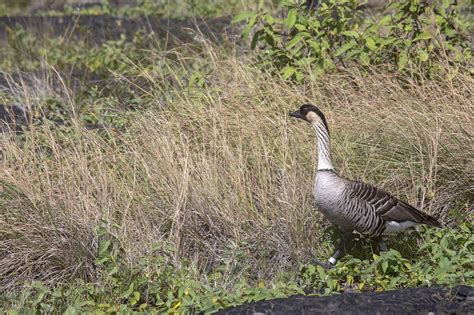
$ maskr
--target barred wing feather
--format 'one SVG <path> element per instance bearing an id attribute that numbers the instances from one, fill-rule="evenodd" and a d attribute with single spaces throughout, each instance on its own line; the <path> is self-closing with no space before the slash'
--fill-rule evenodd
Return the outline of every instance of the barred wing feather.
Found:
<path id="1" fill-rule="evenodd" d="M 350 181 L 348 186 L 349 198 L 353 198 L 365 201 L 376 213 L 379 216 L 385 221 L 405 222 L 407 221 L 441 227 L 441 224 L 433 217 L 420 211 L 412 206 L 396 198 L 383 190 L 359 181 Z"/>

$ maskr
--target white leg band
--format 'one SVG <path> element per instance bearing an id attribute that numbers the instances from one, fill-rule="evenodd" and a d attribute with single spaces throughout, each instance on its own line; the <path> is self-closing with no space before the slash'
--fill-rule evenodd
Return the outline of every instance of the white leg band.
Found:
<path id="1" fill-rule="evenodd" d="M 331 257 L 327 260 L 333 265 L 335 264 L 337 260 L 335 258 Z"/>

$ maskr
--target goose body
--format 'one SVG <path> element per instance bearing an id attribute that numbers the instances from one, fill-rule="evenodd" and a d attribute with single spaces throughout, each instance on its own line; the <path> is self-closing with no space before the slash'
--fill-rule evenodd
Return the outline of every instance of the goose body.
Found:
<path id="1" fill-rule="evenodd" d="M 380 237 L 381 235 L 400 231 L 420 223 L 436 226 L 440 226 L 438 221 L 404 202 L 399 200 L 385 191 L 360 181 L 352 181 L 339 176 L 334 171 L 328 170 L 323 170 L 317 172 L 313 191 L 317 207 L 331 223 L 338 226 L 343 231 L 349 233 L 355 230 L 360 233 L 375 238 Z"/>
<path id="2" fill-rule="evenodd" d="M 418 224 L 424 224 L 441 227 L 440 223 L 434 218 L 427 214 L 400 200 L 383 190 L 363 182 L 350 180 L 340 176 L 336 172 L 332 164 L 330 149 L 329 129 L 323 113 L 316 107 L 310 104 L 305 104 L 289 115 L 310 122 L 316 133 L 318 152 L 318 166 L 314 184 L 313 192 L 317 208 L 332 223 L 341 229 L 346 237 L 355 231 L 378 240 L 382 234 L 397 232 Z M 345 245 L 344 236 L 341 246 L 329 260 L 332 265 L 343 252 Z"/>

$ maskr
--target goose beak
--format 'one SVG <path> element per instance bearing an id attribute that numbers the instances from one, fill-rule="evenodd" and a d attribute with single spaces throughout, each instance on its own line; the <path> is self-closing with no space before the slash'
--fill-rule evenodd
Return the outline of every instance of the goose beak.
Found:
<path id="1" fill-rule="evenodd" d="M 301 110 L 295 110 L 297 111 L 291 112 L 290 111 L 289 116 L 297 118 L 304 119 L 301 114 L 300 111 Z"/>

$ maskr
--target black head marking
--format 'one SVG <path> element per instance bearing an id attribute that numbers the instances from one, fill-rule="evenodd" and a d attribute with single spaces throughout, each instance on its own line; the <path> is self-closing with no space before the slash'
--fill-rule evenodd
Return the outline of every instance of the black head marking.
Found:
<path id="1" fill-rule="evenodd" d="M 324 114 L 322 113 L 320 109 L 315 106 L 311 104 L 305 104 L 301 106 L 299 110 L 290 113 L 290 116 L 302 119 L 306 121 L 307 121 L 306 116 L 310 111 L 311 111 L 318 115 L 321 119 L 327 130 L 329 130 Z"/>

